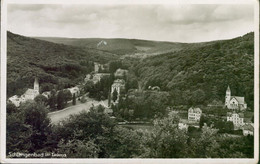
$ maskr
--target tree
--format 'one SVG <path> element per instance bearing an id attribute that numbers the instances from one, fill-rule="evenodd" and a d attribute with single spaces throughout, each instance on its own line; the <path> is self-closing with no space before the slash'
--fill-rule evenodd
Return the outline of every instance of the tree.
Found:
<path id="1" fill-rule="evenodd" d="M 58 149 L 57 150 L 59 154 L 66 154 L 67 157 L 72 158 L 98 158 L 100 151 L 101 151 L 98 145 L 96 144 L 94 139 L 86 140 L 80 140 L 74 139 L 72 140 L 67 141 L 69 142 L 64 142 L 64 140 L 61 140 L 58 145 Z"/>
<path id="2" fill-rule="evenodd" d="M 185 131 L 183 130 L 178 129 L 178 126 L 179 118 L 176 114 L 172 113 L 170 113 L 168 117 L 161 119 L 156 119 L 154 122 L 154 129 L 149 136 L 150 136 L 146 145 L 147 146 L 144 153 L 145 157 L 152 158 L 182 158 L 187 156 L 186 151 L 187 153 L 187 141 L 188 137 Z"/>
<path id="3" fill-rule="evenodd" d="M 13 103 L 9 102 L 7 102 L 6 107 L 7 114 L 9 114 L 17 112 L 17 108 Z"/>
<path id="4" fill-rule="evenodd" d="M 112 96 L 113 94 L 112 99 L 114 103 L 118 98 L 118 93 L 116 89 L 114 89 L 113 93 Z"/>
<path id="5" fill-rule="evenodd" d="M 57 99 L 57 108 L 59 109 L 63 109 L 66 105 L 68 100 L 68 96 L 69 98 L 71 96 L 71 92 L 69 96 L 67 91 L 66 93 L 62 90 L 58 92 Z"/>
<path id="6" fill-rule="evenodd" d="M 76 97 L 74 92 L 73 97 L 73 99 L 72 104 L 75 105 L 76 105 Z"/>
<path id="7" fill-rule="evenodd" d="M 62 90 L 58 92 L 57 99 L 57 108 L 59 109 L 63 109 L 65 107 L 66 103 L 66 101 L 64 97 L 65 97 L 64 94 L 64 93 Z"/>
<path id="8" fill-rule="evenodd" d="M 108 106 L 112 105 L 111 104 L 111 98 L 110 89 L 108 92 Z"/>
<path id="9" fill-rule="evenodd" d="M 97 112 L 102 113 L 103 113 L 105 109 L 102 105 L 98 105 L 97 110 L 96 108 Z"/>
<path id="10" fill-rule="evenodd" d="M 48 100 L 48 104 L 53 111 L 56 107 L 57 100 L 56 91 L 54 90 L 52 90 L 50 94 L 50 98 Z"/>
<path id="11" fill-rule="evenodd" d="M 94 141 L 95 144 L 97 144 L 97 148 L 101 148 L 98 154 L 98 157 L 108 157 L 109 155 L 110 146 L 111 132 L 112 132 L 115 125 L 114 120 L 110 119 L 108 115 L 95 109 L 92 107 L 89 112 L 85 111 L 82 112 L 76 115 L 72 115 L 67 119 L 63 121 L 61 125 L 58 125 L 58 128 L 57 128 L 55 133 L 60 137 L 59 140 L 63 139 L 65 143 L 66 143 L 73 140 L 79 140 L 83 142 L 82 146 L 89 141 Z M 86 157 L 86 154 L 81 156 L 82 158 Z M 84 148 L 80 149 L 81 150 Z"/>
<path id="12" fill-rule="evenodd" d="M 83 95 L 80 100 L 82 102 L 80 103 L 84 103 L 88 100 L 86 100 L 86 97 L 87 96 Z"/>
<path id="13" fill-rule="evenodd" d="M 225 123 L 225 129 L 224 127 L 225 131 L 225 132 L 230 133 L 234 130 L 234 126 L 233 122 L 229 121 L 228 121 L 226 122 Z"/>
<path id="14" fill-rule="evenodd" d="M 72 95 L 70 91 L 67 89 L 63 91 L 65 104 L 68 104 L 66 103 L 72 99 Z"/>
<path id="15" fill-rule="evenodd" d="M 94 84 L 93 81 L 87 81 L 84 86 L 84 90 L 85 92 L 89 92 L 94 88 Z"/>
<path id="16" fill-rule="evenodd" d="M 200 104 L 204 103 L 205 98 L 205 94 L 203 90 L 199 89 L 195 91 L 192 93 L 192 100 L 193 104 L 197 105 Z"/>
<path id="17" fill-rule="evenodd" d="M 143 150 L 142 145 L 143 147 L 142 143 L 144 139 L 143 134 L 144 136 L 143 131 L 138 131 L 125 128 L 118 126 L 116 126 L 113 131 L 111 135 L 112 135 L 111 140 L 111 145 L 110 154 L 112 158 L 131 158 L 140 157 L 143 152 L 141 151 Z"/>
<path id="18" fill-rule="evenodd" d="M 204 115 L 201 115 L 199 124 L 200 128 L 202 128 L 204 124 L 205 122 L 206 124 L 206 120 Z"/>
<path id="19" fill-rule="evenodd" d="M 50 120 L 48 116 L 47 117 L 48 111 L 46 108 L 43 104 L 37 104 L 36 102 L 32 101 L 27 101 L 27 102 L 21 105 L 21 112 L 22 116 L 24 119 L 24 124 L 31 126 L 32 130 L 32 134 L 30 138 L 30 142 L 32 143 L 32 146 L 30 150 L 31 152 L 35 152 L 37 150 L 44 148 L 45 144 L 47 140 L 47 137 L 51 131 L 50 130 Z"/>
<path id="20" fill-rule="evenodd" d="M 37 103 L 41 103 L 45 105 L 49 104 L 48 103 L 48 99 L 44 96 L 40 94 L 38 95 L 34 98 L 34 101 Z"/>
<path id="21" fill-rule="evenodd" d="M 199 138 L 192 138 L 188 149 L 189 157 L 204 158 L 218 158 L 219 156 L 219 151 L 220 145 L 217 143 L 216 138 L 218 130 L 216 129 L 211 128 L 206 125 L 201 128 L 202 132 Z M 205 150 L 207 151 L 204 151 Z"/>
<path id="22" fill-rule="evenodd" d="M 33 131 L 32 126 L 29 125 L 24 123 L 24 117 L 19 113 L 9 113 L 7 114 L 6 123 L 7 123 L 6 128 L 6 152 L 8 156 L 9 152 L 27 152 L 31 150 L 32 150 L 32 146 L 33 144 L 31 139 Z"/>

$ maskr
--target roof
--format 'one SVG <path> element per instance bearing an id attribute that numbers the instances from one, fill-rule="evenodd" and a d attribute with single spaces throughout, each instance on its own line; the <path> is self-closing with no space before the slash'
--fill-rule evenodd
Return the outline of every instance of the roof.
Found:
<path id="1" fill-rule="evenodd" d="M 254 131 L 254 127 L 250 124 L 246 124 L 242 127 L 243 129 L 244 130 Z"/>
<path id="2" fill-rule="evenodd" d="M 110 108 L 105 108 L 104 112 L 107 113 L 113 113 L 113 110 Z"/>
<path id="3" fill-rule="evenodd" d="M 114 79 L 113 85 L 119 85 L 117 84 L 124 85 L 125 83 L 126 82 L 122 79 L 116 79 L 115 81 Z"/>
<path id="4" fill-rule="evenodd" d="M 96 73 L 93 75 L 102 76 L 110 76 L 110 73 Z"/>
<path id="5" fill-rule="evenodd" d="M 37 77 L 36 76 L 34 83 L 39 83 L 39 81 Z"/>
<path id="6" fill-rule="evenodd" d="M 181 119 L 180 118 L 179 123 L 188 124 L 190 122 L 186 119 Z"/>
<path id="7" fill-rule="evenodd" d="M 238 104 L 245 104 L 244 97 L 235 96 L 231 96 L 231 99 L 234 98 L 238 101 Z"/>
<path id="8" fill-rule="evenodd" d="M 240 118 L 244 118 L 244 113 L 240 113 L 232 112 L 234 113 L 230 112 L 227 112 L 227 116 L 230 117 L 232 117 L 232 115 L 237 114 L 238 114 Z"/>
<path id="9" fill-rule="evenodd" d="M 244 118 L 244 122 L 247 123 L 252 123 L 251 118 Z"/>
<path id="10" fill-rule="evenodd" d="M 39 92 L 33 89 L 27 89 L 27 91 L 23 94 L 26 95 L 33 95 Z"/>
<path id="11" fill-rule="evenodd" d="M 202 110 L 199 108 L 194 108 L 194 110 L 191 106 L 191 108 L 189 108 L 188 112 L 191 113 L 202 113 Z"/>
<path id="12" fill-rule="evenodd" d="M 229 91 L 231 91 L 229 85 L 228 86 L 227 91 L 231 92 Z"/>
<path id="13" fill-rule="evenodd" d="M 11 99 L 13 99 L 20 98 L 16 95 L 13 96 L 8 98 Z"/>
<path id="14" fill-rule="evenodd" d="M 46 91 L 42 92 L 42 94 L 50 94 L 52 92 L 50 91 Z"/>
<path id="15" fill-rule="evenodd" d="M 227 112 L 227 116 L 230 117 L 232 116 L 232 113 L 231 112 Z"/>
<path id="16" fill-rule="evenodd" d="M 50 91 L 46 91 L 41 94 L 43 95 L 50 95 L 52 93 Z"/>
<path id="17" fill-rule="evenodd" d="M 240 118 L 244 118 L 244 113 L 238 113 L 238 114 Z"/>

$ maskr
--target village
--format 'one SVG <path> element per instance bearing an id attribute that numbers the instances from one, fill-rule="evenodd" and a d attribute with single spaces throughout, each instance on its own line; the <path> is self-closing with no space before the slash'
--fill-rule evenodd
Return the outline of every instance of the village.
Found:
<path id="1" fill-rule="evenodd" d="M 208 107 L 215 106 L 227 109 L 226 115 L 216 115 L 205 112 L 199 107 L 190 107 L 185 110 L 179 110 L 174 107 L 167 106 L 167 110 L 169 113 L 173 113 L 179 116 L 180 118 L 178 125 L 178 128 L 187 131 L 189 127 L 197 128 L 201 128 L 204 124 L 208 124 L 214 128 L 214 120 L 218 119 L 218 120 L 226 122 L 231 123 L 232 134 L 240 134 L 235 136 L 243 135 L 245 136 L 250 135 L 254 135 L 254 124 L 252 121 L 252 113 L 248 115 L 247 109 L 247 105 L 245 101 L 244 97 L 232 96 L 230 87 L 228 85 L 227 87 L 224 105 L 218 104 L 216 105 L 212 104 L 208 104 Z M 101 81 L 102 78 L 110 76 L 110 73 L 103 73 L 107 66 L 94 62 L 94 71 L 89 74 L 87 74 L 83 82 L 73 87 L 64 89 L 63 90 L 69 91 L 73 97 L 75 97 L 77 103 L 73 104 L 72 96 L 68 102 L 67 106 L 60 110 L 52 112 L 48 114 L 52 121 L 52 123 L 58 123 L 62 120 L 68 117 L 72 114 L 76 114 L 83 110 L 87 110 L 88 111 L 90 107 L 97 107 L 101 105 L 105 108 L 104 112 L 108 114 L 112 119 L 116 119 L 114 112 L 116 106 L 118 106 L 120 99 L 125 99 L 126 92 L 124 92 L 126 83 L 124 79 L 128 75 L 128 70 L 119 68 L 114 72 L 115 79 L 113 83 L 109 89 L 109 94 L 108 99 L 98 101 L 93 99 L 89 97 L 89 93 L 83 93 L 82 85 L 90 82 L 96 84 Z M 29 88 L 23 95 L 19 96 L 15 95 L 9 98 L 7 101 L 13 103 L 17 107 L 29 100 L 34 100 L 40 93 L 39 81 L 36 77 L 34 83 L 34 88 L 32 89 Z M 146 125 L 148 121 L 143 121 L 138 118 L 130 121 L 125 120 L 121 119 L 118 121 L 118 125 L 139 125 L 141 124 Z M 162 92 L 158 86 L 149 86 L 146 91 L 153 92 Z M 51 95 L 51 91 L 46 91 L 40 94 L 49 99 Z M 227 124 L 223 124 L 220 126 L 228 126 Z M 234 133 L 234 131 L 240 131 L 240 133 Z M 133 110 L 128 112 L 133 113 Z M 226 133 L 231 132 L 229 131 L 225 131 Z M 86 101 L 79 101 L 84 99 Z M 219 127 L 224 129 L 226 127 Z M 134 90 L 140 90 L 139 88 Z"/>

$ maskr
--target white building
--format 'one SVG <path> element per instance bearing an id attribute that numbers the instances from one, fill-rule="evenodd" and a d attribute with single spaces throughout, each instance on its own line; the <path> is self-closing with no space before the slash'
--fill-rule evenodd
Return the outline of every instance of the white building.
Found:
<path id="1" fill-rule="evenodd" d="M 178 128 L 182 130 L 183 130 L 183 129 L 187 131 L 188 129 L 188 124 L 187 123 L 179 122 L 178 124 Z"/>
<path id="2" fill-rule="evenodd" d="M 247 108 L 247 104 L 245 102 L 244 97 L 232 96 L 231 95 L 231 91 L 229 85 L 226 91 L 225 104 L 225 105 L 228 109 L 241 110 L 245 110 Z"/>
<path id="3" fill-rule="evenodd" d="M 21 102 L 21 100 L 19 96 L 15 95 L 11 97 L 8 99 L 8 100 L 13 103 L 16 107 L 19 107 Z"/>
<path id="4" fill-rule="evenodd" d="M 193 110 L 192 106 L 190 109 L 189 107 L 188 114 L 188 120 L 191 121 L 199 121 L 202 113 L 202 110 L 199 108 L 194 108 Z"/>
<path id="5" fill-rule="evenodd" d="M 51 91 L 46 91 L 41 94 L 47 98 L 49 98 L 51 94 Z"/>
<path id="6" fill-rule="evenodd" d="M 21 104 L 22 103 L 28 100 L 34 100 L 34 99 L 38 94 L 39 96 L 39 83 L 37 78 L 35 78 L 34 84 L 34 88 L 32 89 L 27 89 L 27 90 L 24 94 L 19 97 L 16 95 L 13 96 L 8 99 L 10 101 L 16 106 L 19 107 Z"/>
<path id="7" fill-rule="evenodd" d="M 73 95 L 74 93 L 77 98 L 80 94 L 80 90 L 79 87 L 75 86 L 76 87 L 68 88 L 68 89 L 71 93 L 73 97 Z"/>
<path id="8" fill-rule="evenodd" d="M 117 92 L 117 98 L 116 102 L 118 102 L 120 95 L 121 91 L 125 89 L 125 81 L 122 79 L 118 79 L 114 80 L 114 81 L 111 87 L 111 97 L 113 100 L 113 93 L 116 92 Z"/>
<path id="9" fill-rule="evenodd" d="M 254 134 L 254 127 L 250 124 L 246 124 L 242 127 L 243 133 L 244 136 L 251 135 L 253 136 Z"/>
<path id="10" fill-rule="evenodd" d="M 91 74 L 87 74 L 84 80 L 86 82 L 92 79 L 92 75 Z"/>
<path id="11" fill-rule="evenodd" d="M 244 114 L 242 113 L 238 113 L 232 112 L 234 113 L 228 112 L 227 115 L 227 121 L 229 121 L 233 122 L 235 129 L 241 128 L 244 124 Z"/>

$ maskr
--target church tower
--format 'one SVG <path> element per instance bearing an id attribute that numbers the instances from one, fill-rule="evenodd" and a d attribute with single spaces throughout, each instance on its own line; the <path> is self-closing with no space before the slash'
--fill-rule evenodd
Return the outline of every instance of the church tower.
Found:
<path id="1" fill-rule="evenodd" d="M 225 104 L 226 107 L 229 108 L 231 96 L 231 91 L 229 85 L 226 91 Z"/>
<path id="2" fill-rule="evenodd" d="M 38 78 L 35 78 L 34 85 L 34 91 L 37 91 L 39 95 L 39 85 Z"/>

